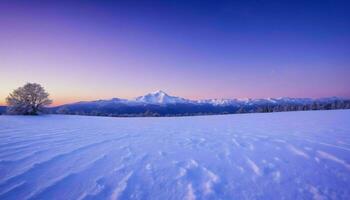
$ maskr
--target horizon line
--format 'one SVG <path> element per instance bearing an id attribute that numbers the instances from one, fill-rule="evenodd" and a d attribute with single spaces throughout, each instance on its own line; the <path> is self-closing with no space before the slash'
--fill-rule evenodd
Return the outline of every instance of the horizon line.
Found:
<path id="1" fill-rule="evenodd" d="M 121 98 L 117 97 L 103 98 L 99 98 L 88 100 L 82 100 L 72 101 L 64 103 L 60 103 L 56 104 L 54 99 L 52 99 L 53 103 L 47 107 L 55 107 L 64 105 L 77 103 L 82 102 L 90 102 L 94 101 L 107 100 L 118 99 L 131 101 L 136 99 L 136 98 L 151 94 L 157 93 L 161 92 L 171 97 L 176 97 L 194 101 L 207 100 L 245 100 L 272 99 L 290 98 L 295 99 L 311 99 L 315 100 L 318 99 L 331 98 L 335 98 L 346 99 L 344 100 L 350 99 L 350 97 L 343 96 L 339 95 L 334 95 L 319 97 L 293 97 L 289 96 L 269 97 L 259 97 L 257 98 L 251 97 L 235 98 L 237 97 L 231 98 L 226 98 L 222 97 L 214 98 L 203 98 L 197 99 L 187 98 L 179 96 L 176 96 L 170 95 L 162 90 L 157 90 L 153 92 L 149 92 L 143 95 L 130 98 Z M 4 106 L 6 107 L 7 105 L 4 100 L 4 102 L 0 102 L 0 106 Z"/>

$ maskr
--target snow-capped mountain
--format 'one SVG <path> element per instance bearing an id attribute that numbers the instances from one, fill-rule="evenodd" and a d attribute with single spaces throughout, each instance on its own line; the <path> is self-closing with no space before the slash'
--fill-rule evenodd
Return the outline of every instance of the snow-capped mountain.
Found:
<path id="1" fill-rule="evenodd" d="M 154 92 L 146 94 L 146 95 L 135 98 L 135 101 L 144 103 L 149 104 L 171 104 L 184 103 L 188 103 L 191 101 L 180 97 L 172 96 L 168 95 L 168 94 L 161 90 L 159 90 Z"/>
<path id="2" fill-rule="evenodd" d="M 315 101 L 324 103 L 338 101 L 342 101 L 347 100 L 339 97 L 333 97 L 317 99 L 305 98 L 293 98 L 285 97 L 277 98 L 255 99 L 248 98 L 246 99 L 213 99 L 193 100 L 182 98 L 183 97 L 172 96 L 161 90 L 153 92 L 137 97 L 133 99 L 128 99 L 114 98 L 107 100 L 85 101 L 78 102 L 72 104 L 76 105 L 93 104 L 102 106 L 105 105 L 115 104 L 136 105 L 143 105 L 147 104 L 156 105 L 181 104 L 188 104 L 201 105 L 206 104 L 216 106 L 228 106 L 259 105 L 275 105 L 294 104 L 303 105 L 310 104 Z"/>
<path id="3" fill-rule="evenodd" d="M 201 104 L 208 104 L 216 106 L 221 106 L 238 105 L 243 103 L 243 101 L 240 101 L 236 99 L 207 99 L 203 100 L 198 100 L 194 103 Z"/>
<path id="4" fill-rule="evenodd" d="M 51 109 L 53 113 L 70 114 L 96 115 L 111 116 L 176 116 L 191 115 L 239 113 L 268 112 L 293 111 L 302 110 L 318 110 L 341 109 L 350 109 L 350 100 L 337 97 L 324 98 L 320 99 L 300 98 L 290 98 L 286 97 L 278 98 L 254 99 L 217 99 L 191 100 L 179 97 L 169 95 L 163 91 L 159 90 L 130 100 L 126 99 L 115 98 L 108 100 L 85 101 L 59 106 Z"/>

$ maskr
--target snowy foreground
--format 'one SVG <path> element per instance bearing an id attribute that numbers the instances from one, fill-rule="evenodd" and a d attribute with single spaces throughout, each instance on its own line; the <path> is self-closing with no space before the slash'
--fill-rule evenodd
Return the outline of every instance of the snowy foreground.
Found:
<path id="1" fill-rule="evenodd" d="M 54 115 L 44 116 L 0 116 L 0 199 L 43 199 L 47 200 L 62 199 L 203 199 L 350 199 L 350 110 L 337 110 L 333 111 L 317 111 L 259 114 L 250 114 L 169 118 L 114 118 Z"/>

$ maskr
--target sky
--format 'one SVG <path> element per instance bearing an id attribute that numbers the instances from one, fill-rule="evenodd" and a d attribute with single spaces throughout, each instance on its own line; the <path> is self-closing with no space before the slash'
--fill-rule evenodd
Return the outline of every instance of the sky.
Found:
<path id="1" fill-rule="evenodd" d="M 315 98 L 331 96 L 350 97 L 350 1 L 327 0 L 261 1 L 257 0 L 231 1 L 210 0 L 126 1 L 32 1 L 0 0 L 0 105 L 5 104 L 5 98 L 14 89 L 28 82 L 36 82 L 45 87 L 56 105 L 84 100 L 107 99 L 115 97 L 131 98 L 161 89 L 172 95 L 193 99 L 220 98 L 310 97 Z"/>

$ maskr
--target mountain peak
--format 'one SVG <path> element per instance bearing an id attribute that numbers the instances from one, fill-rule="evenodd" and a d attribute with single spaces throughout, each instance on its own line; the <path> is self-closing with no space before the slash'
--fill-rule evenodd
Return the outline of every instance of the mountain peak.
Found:
<path id="1" fill-rule="evenodd" d="M 162 90 L 158 90 L 150 93 L 148 94 L 159 95 L 169 96 L 167 93 Z"/>
<path id="2" fill-rule="evenodd" d="M 157 91 L 149 93 L 143 96 L 137 97 L 135 100 L 139 102 L 153 104 L 168 104 L 183 103 L 189 101 L 182 98 L 168 95 L 168 94 L 161 90 L 157 90 Z"/>

